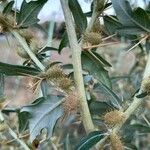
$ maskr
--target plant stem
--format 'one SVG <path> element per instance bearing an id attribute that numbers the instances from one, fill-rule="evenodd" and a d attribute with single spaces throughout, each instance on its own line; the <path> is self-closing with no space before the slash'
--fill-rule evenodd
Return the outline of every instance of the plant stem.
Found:
<path id="1" fill-rule="evenodd" d="M 93 2 L 94 6 L 93 7 L 93 11 L 91 19 L 88 26 L 86 30 L 86 32 L 90 32 L 97 18 L 98 18 L 102 11 L 104 6 L 105 0 L 94 0 Z"/>
<path id="2" fill-rule="evenodd" d="M 30 57 L 41 70 L 44 71 L 45 67 L 43 65 L 37 58 L 30 48 L 29 47 L 25 40 L 17 31 L 13 30 L 11 32 L 14 36 L 19 42 L 22 46 L 26 52 L 27 52 Z"/>
<path id="3" fill-rule="evenodd" d="M 74 76 L 77 89 L 77 90 L 79 93 L 80 98 L 79 101 L 81 112 L 82 119 L 86 132 L 89 133 L 89 132 L 94 130 L 94 126 L 92 121 L 90 112 L 88 106 L 86 98 L 82 73 L 81 60 L 81 52 L 82 50 L 77 41 L 77 39 L 76 34 L 72 17 L 71 13 L 69 9 L 68 2 L 67 0 L 60 0 L 63 10 L 66 22 L 66 27 L 68 35 L 70 45 L 72 52 L 72 57 L 74 72 Z"/>
<path id="4" fill-rule="evenodd" d="M 137 98 L 135 94 L 133 101 L 124 113 L 125 117 L 123 122 L 122 123 L 118 125 L 113 128 L 113 131 L 117 133 L 118 131 L 119 133 L 119 131 L 128 118 L 132 115 L 130 114 L 133 114 L 136 109 L 142 104 L 143 100 L 142 98 Z M 147 62 L 145 70 L 143 75 L 143 79 L 144 79 L 150 76 L 150 53 L 149 53 Z M 98 147 L 101 148 L 107 139 L 109 137 L 107 136 L 98 143 Z M 141 93 L 142 89 L 142 87 L 141 87 L 137 95 Z"/>

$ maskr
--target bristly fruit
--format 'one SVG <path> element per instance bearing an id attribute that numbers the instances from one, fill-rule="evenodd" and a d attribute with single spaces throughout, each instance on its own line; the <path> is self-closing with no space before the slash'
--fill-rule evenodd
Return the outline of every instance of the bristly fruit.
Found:
<path id="1" fill-rule="evenodd" d="M 63 105 L 64 110 L 65 114 L 69 114 L 73 112 L 76 112 L 77 110 L 79 100 L 79 96 L 78 96 L 77 92 L 70 91 L 72 92 L 69 92 L 65 98 Z"/>
<path id="2" fill-rule="evenodd" d="M 83 36 L 83 39 L 84 43 L 89 43 L 93 45 L 97 45 L 101 43 L 102 39 L 101 34 L 96 32 L 85 32 Z"/>
<path id="3" fill-rule="evenodd" d="M 146 91 L 149 95 L 150 91 L 150 76 L 149 76 L 145 78 L 144 78 L 141 85 L 141 88 L 145 93 Z"/>
<path id="4" fill-rule="evenodd" d="M 120 136 L 113 132 L 113 133 L 110 134 L 110 139 L 111 145 L 110 145 L 112 150 L 124 150 L 123 143 L 122 145 L 121 137 Z"/>
<path id="5" fill-rule="evenodd" d="M 52 66 L 48 68 L 47 67 L 46 74 L 47 78 L 50 79 L 55 79 L 62 78 L 66 77 L 65 73 L 63 71 L 58 65 L 53 65 L 55 66 Z"/>
<path id="6" fill-rule="evenodd" d="M 60 78 L 56 80 L 54 81 L 56 81 L 56 85 L 61 89 L 67 92 L 71 90 L 71 88 L 73 85 L 72 79 L 71 81 L 70 79 L 66 77 L 64 78 Z"/>
<path id="7" fill-rule="evenodd" d="M 115 110 L 111 111 L 105 114 L 103 118 L 105 123 L 109 126 L 111 127 L 117 125 L 115 124 L 120 124 L 122 121 L 123 123 L 123 121 L 125 117 L 123 112 L 118 110 Z"/>

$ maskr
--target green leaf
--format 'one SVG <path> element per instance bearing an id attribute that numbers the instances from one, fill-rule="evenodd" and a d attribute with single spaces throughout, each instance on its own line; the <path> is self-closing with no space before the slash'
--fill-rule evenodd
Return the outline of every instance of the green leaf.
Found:
<path id="1" fill-rule="evenodd" d="M 120 35 L 124 36 L 127 35 L 138 35 L 146 33 L 144 32 L 146 31 L 142 30 L 138 27 L 123 27 L 119 28 L 115 31 Z"/>
<path id="2" fill-rule="evenodd" d="M 114 109 L 114 106 L 113 106 L 107 102 L 95 101 L 94 100 L 90 102 L 89 107 L 91 114 L 95 115 L 99 115 L 99 116 L 104 114 L 109 111 Z"/>
<path id="3" fill-rule="evenodd" d="M 14 1 L 10 1 L 6 6 L 4 9 L 2 13 L 5 15 L 8 15 L 12 10 L 13 4 L 14 6 Z"/>
<path id="4" fill-rule="evenodd" d="M 64 48 L 68 45 L 69 41 L 68 36 L 66 31 L 65 33 L 64 33 L 62 38 L 58 49 L 58 53 L 60 54 L 63 48 Z"/>
<path id="5" fill-rule="evenodd" d="M 145 46 L 146 48 L 147 53 L 149 53 L 150 49 L 150 40 L 148 39 L 147 38 Z"/>
<path id="6" fill-rule="evenodd" d="M 104 21 L 104 25 L 108 33 L 111 35 L 115 33 L 116 33 L 117 29 L 120 29 L 118 28 L 122 27 L 122 25 L 115 16 L 105 16 L 103 17 Z"/>
<path id="7" fill-rule="evenodd" d="M 107 133 L 100 131 L 94 131 L 90 133 L 89 132 L 88 136 L 87 136 L 82 139 L 81 139 L 80 143 L 76 146 L 75 150 L 88 150 L 102 139 L 107 135 Z"/>
<path id="8" fill-rule="evenodd" d="M 38 69 L 31 67 L 26 66 L 14 65 L 9 64 L 0 62 L 0 73 L 2 73 L 6 75 L 13 76 L 18 76 L 33 75 L 38 75 L 40 72 Z"/>
<path id="9" fill-rule="evenodd" d="M 30 105 L 22 107 L 22 108 L 20 111 L 20 121 L 26 122 L 26 126 L 28 122 L 28 126 L 29 124 L 30 138 L 31 142 L 39 135 L 42 129 L 46 129 L 47 131 L 47 138 L 49 138 L 52 136 L 53 130 L 57 120 L 63 115 L 63 109 L 61 106 L 62 102 L 63 102 L 62 98 L 64 97 L 60 96 L 50 95 L 46 97 L 42 97 L 38 99 L 33 103 Z M 24 116 L 24 113 L 28 113 L 31 114 L 27 117 Z M 23 130 L 25 127 L 23 128 L 22 126 Z"/>
<path id="10" fill-rule="evenodd" d="M 138 27 L 147 32 L 150 32 L 149 20 L 148 16 L 144 10 L 142 9 L 138 9 L 133 12 L 131 7 L 128 1 L 124 0 L 112 0 L 113 8 L 114 8 L 118 18 L 119 18 L 120 22 L 125 26 L 130 27 L 136 27 L 136 28 Z"/>
<path id="11" fill-rule="evenodd" d="M 109 87 L 111 88 L 111 84 L 110 79 L 108 73 L 108 71 L 103 68 L 103 64 L 95 59 L 90 53 L 86 52 L 82 52 L 81 58 L 82 62 L 82 66 L 84 70 L 88 71 L 91 75 L 99 81 L 103 82 L 105 84 Z"/>
<path id="12" fill-rule="evenodd" d="M 28 118 L 30 118 L 31 114 L 30 114 L 27 112 L 21 112 L 23 113 L 18 113 L 18 119 L 19 127 L 19 131 L 20 133 L 24 131 L 28 128 L 29 123 Z"/>
<path id="13" fill-rule="evenodd" d="M 110 63 L 105 60 L 105 59 L 100 56 L 101 55 L 96 52 L 92 51 L 92 53 L 100 60 L 98 61 L 102 61 L 100 62 L 104 64 L 103 65 L 108 67 L 112 67 Z"/>
<path id="14" fill-rule="evenodd" d="M 37 16 L 39 12 L 43 6 L 47 1 L 48 0 L 29 1 L 31 2 L 27 3 L 26 1 L 27 0 L 24 0 L 21 6 L 21 8 L 19 14 L 17 16 L 17 24 L 18 26 L 24 28 L 22 27 L 27 27 L 31 25 L 35 24 L 40 20 L 37 17 Z"/>
<path id="15" fill-rule="evenodd" d="M 44 48 L 39 52 L 42 53 L 49 51 L 58 51 L 58 49 L 53 47 L 46 47 Z"/>
<path id="16" fill-rule="evenodd" d="M 133 124 L 128 127 L 130 128 L 131 127 L 133 129 L 138 131 L 142 133 L 150 133 L 150 127 L 142 124 Z"/>
<path id="17" fill-rule="evenodd" d="M 93 93 L 95 93 L 94 95 L 100 94 L 99 95 L 101 96 L 97 96 L 97 100 L 99 101 L 103 101 L 107 102 L 107 103 L 116 108 L 120 108 L 122 106 L 120 106 L 122 101 L 120 99 L 110 88 L 101 82 L 96 84 L 95 84 L 93 89 Z"/>
<path id="18" fill-rule="evenodd" d="M 139 27 L 140 27 L 144 30 L 150 32 L 150 15 L 148 15 L 148 13 L 143 9 L 139 7 L 133 11 L 133 16 L 136 22 L 137 22 L 137 26 L 139 23 Z"/>
<path id="19" fill-rule="evenodd" d="M 85 30 L 87 26 L 87 21 L 86 17 L 81 8 L 77 0 L 69 0 L 69 6 L 74 18 L 74 19 L 77 29 L 79 29 L 80 33 L 83 33 Z"/>

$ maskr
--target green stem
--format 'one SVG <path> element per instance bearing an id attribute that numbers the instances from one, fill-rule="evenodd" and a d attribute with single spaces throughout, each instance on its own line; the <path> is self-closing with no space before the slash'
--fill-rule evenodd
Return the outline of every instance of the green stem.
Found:
<path id="1" fill-rule="evenodd" d="M 30 57 L 41 70 L 44 71 L 45 68 L 43 64 L 39 61 L 35 55 L 29 47 L 25 40 L 17 31 L 13 30 L 11 32 L 18 41 L 22 46 L 26 52 L 27 52 Z"/>
<path id="2" fill-rule="evenodd" d="M 76 33 L 75 31 L 73 19 L 71 13 L 69 9 L 68 2 L 67 0 L 60 0 L 63 10 L 66 22 L 66 27 L 68 35 L 70 45 L 72 52 L 72 57 L 74 72 L 74 76 L 77 89 L 79 93 L 80 98 L 79 100 L 81 111 L 82 120 L 86 131 L 88 134 L 89 132 L 94 130 L 94 126 L 92 121 L 90 112 L 88 106 L 86 98 L 82 73 L 81 60 L 81 51 L 82 51 L 80 46 L 79 45 L 77 41 Z"/>

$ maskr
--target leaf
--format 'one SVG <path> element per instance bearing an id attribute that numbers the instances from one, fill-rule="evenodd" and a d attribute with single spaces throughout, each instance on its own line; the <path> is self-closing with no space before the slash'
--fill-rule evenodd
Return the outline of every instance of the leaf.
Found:
<path id="1" fill-rule="evenodd" d="M 100 82 L 100 83 L 95 84 L 93 88 L 93 95 L 97 95 L 96 99 L 97 101 L 101 101 L 105 102 L 104 101 L 109 104 L 113 107 L 116 108 L 120 108 L 121 106 L 120 107 L 121 102 L 120 98 L 107 86 L 104 84 Z"/>
<path id="2" fill-rule="evenodd" d="M 18 119 L 19 127 L 19 131 L 20 133 L 26 130 L 29 124 L 28 118 L 32 115 L 27 112 L 21 112 L 23 113 L 18 113 Z"/>
<path id="3" fill-rule="evenodd" d="M 30 136 L 31 143 L 38 135 L 39 135 L 42 129 L 46 129 L 47 131 L 47 138 L 49 138 L 52 136 L 53 130 L 57 120 L 63 115 L 63 110 L 61 106 L 62 102 L 63 102 L 62 98 L 64 98 L 61 96 L 50 95 L 46 97 L 42 97 L 38 99 L 33 103 L 30 105 L 22 107 L 19 114 L 20 116 L 20 121 L 26 122 L 26 126 L 28 121 L 29 126 Z M 25 117 L 24 114 L 24 113 L 28 113 L 31 115 Z M 21 127 L 19 128 L 24 128 L 22 127 Z"/>
<path id="4" fill-rule="evenodd" d="M 150 32 L 150 27 L 148 26 L 149 24 L 149 18 L 147 16 L 146 12 L 144 10 L 140 9 L 139 9 L 134 12 L 132 10 L 130 5 L 128 1 L 124 0 L 112 0 L 113 8 L 114 8 L 118 18 L 123 25 L 126 26 L 134 27 L 138 28 L 137 27 L 141 28 L 141 30 L 145 30 L 146 32 Z"/>
<path id="5" fill-rule="evenodd" d="M 109 87 L 111 88 L 111 83 L 109 78 L 108 71 L 104 69 L 102 63 L 101 63 L 98 61 L 92 56 L 87 52 L 82 52 L 81 58 L 82 62 L 82 66 L 84 70 L 88 71 L 91 75 L 99 81 L 103 82 L 105 84 Z M 94 69 L 93 67 L 94 65 Z"/>
<path id="6" fill-rule="evenodd" d="M 10 1 L 6 6 L 4 9 L 2 13 L 5 15 L 8 15 L 12 10 L 13 4 L 14 6 L 14 1 Z"/>
<path id="7" fill-rule="evenodd" d="M 14 65 L 9 64 L 0 62 L 0 73 L 2 73 L 6 75 L 13 76 L 18 76 L 33 75 L 38 75 L 40 72 L 38 69 L 31 67 L 26 66 Z"/>
<path id="8" fill-rule="evenodd" d="M 59 46 L 58 51 L 59 55 L 61 53 L 62 49 L 68 45 L 69 41 L 68 36 L 66 31 L 65 33 L 64 33 Z"/>
<path id="9" fill-rule="evenodd" d="M 138 131 L 142 133 L 150 133 L 150 127 L 142 124 L 133 124 L 128 127 L 130 128 L 131 127 L 133 129 Z"/>
<path id="10" fill-rule="evenodd" d="M 39 52 L 42 53 L 49 51 L 58 51 L 58 49 L 53 47 L 46 47 L 44 48 Z"/>
<path id="11" fill-rule="evenodd" d="M 86 17 L 83 12 L 77 0 L 69 0 L 69 6 L 74 18 L 74 19 L 77 29 L 79 29 L 79 32 L 82 33 L 84 32 L 87 26 L 87 21 Z"/>
<path id="12" fill-rule="evenodd" d="M 144 30 L 150 32 L 150 15 L 148 15 L 148 13 L 143 9 L 139 7 L 133 11 L 133 16 L 136 21 L 139 25 L 139 27 L 140 27 Z"/>
<path id="13" fill-rule="evenodd" d="M 124 36 L 127 35 L 138 35 L 143 34 L 146 32 L 142 30 L 138 27 L 122 27 L 120 28 L 119 28 L 115 31 L 120 35 Z"/>
<path id="14" fill-rule="evenodd" d="M 82 139 L 81 139 L 80 143 L 76 146 L 75 150 L 88 150 L 102 139 L 107 135 L 107 133 L 100 131 L 94 131 L 90 133 L 89 132 L 88 136 L 87 136 Z"/>
<path id="15" fill-rule="evenodd" d="M 105 16 L 103 17 L 104 21 L 104 25 L 108 33 L 111 35 L 115 33 L 116 33 L 117 29 L 120 29 L 118 28 L 122 27 L 122 25 L 115 16 Z"/>
<path id="16" fill-rule="evenodd" d="M 13 113 L 15 113 L 19 112 L 20 109 L 16 108 L 4 108 L 3 110 L 2 108 L 2 112 L 6 114 Z"/>
<path id="17" fill-rule="evenodd" d="M 90 102 L 89 107 L 91 114 L 96 115 L 100 115 L 98 116 L 102 115 L 111 110 L 114 109 L 114 106 L 113 106 L 107 102 L 95 101 L 94 100 Z"/>
<path id="18" fill-rule="evenodd" d="M 31 25 L 35 24 L 40 20 L 37 17 L 37 16 L 39 12 L 43 6 L 47 1 L 48 0 L 29 1 L 31 2 L 27 3 L 26 1 L 27 0 L 24 0 L 21 6 L 21 8 L 19 14 L 17 16 L 17 24 L 18 26 L 24 28 L 22 27 L 27 27 Z"/>
<path id="19" fill-rule="evenodd" d="M 112 67 L 110 63 L 105 60 L 105 59 L 100 56 L 101 55 L 96 52 L 92 51 L 92 52 L 99 60 L 100 61 L 106 66 L 108 67 Z"/>
<path id="20" fill-rule="evenodd" d="M 149 94 L 146 92 L 142 92 L 144 93 L 137 94 L 136 97 L 139 98 L 143 98 L 147 96 Z"/>
<path id="21" fill-rule="evenodd" d="M 147 53 L 149 53 L 150 49 L 150 40 L 148 39 L 146 39 L 146 44 L 145 45 Z"/>

